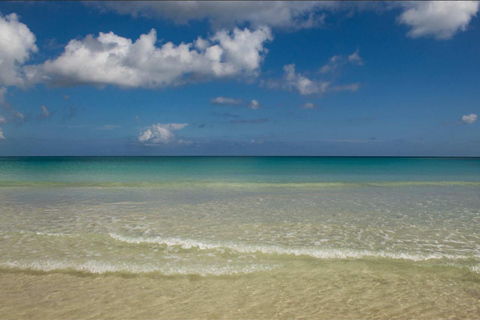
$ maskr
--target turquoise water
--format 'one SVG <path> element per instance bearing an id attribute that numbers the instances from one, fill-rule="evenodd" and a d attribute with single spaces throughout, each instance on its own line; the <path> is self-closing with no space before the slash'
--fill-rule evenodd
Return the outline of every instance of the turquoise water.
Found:
<path id="1" fill-rule="evenodd" d="M 168 182 L 241 182 L 284 183 L 347 182 L 445 181 L 480 182 L 480 158 L 370 158 L 320 157 L 48 157 L 12 158 L 0 157 L 0 181 L 75 182 L 153 182 L 157 183 Z"/>
<path id="2" fill-rule="evenodd" d="M 101 310 L 87 301 L 91 294 L 105 299 L 114 290 L 133 290 L 139 298 L 126 297 L 115 300 L 118 317 L 136 317 L 138 306 L 148 311 L 146 318 L 207 318 L 222 306 L 229 305 L 218 317 L 239 318 L 273 318 L 287 309 L 300 318 L 344 318 L 399 317 L 406 314 L 411 318 L 479 317 L 480 270 L 480 158 L 397 158 L 229 157 L 78 157 L 55 158 L 0 158 L 0 279 L 14 291 L 23 288 L 42 288 L 47 283 L 62 283 L 57 287 L 43 288 L 55 292 L 70 284 L 84 300 L 76 308 L 60 299 L 55 302 L 57 313 L 36 304 L 29 304 L 34 318 L 40 310 L 44 318 L 95 317 L 90 312 Z M 254 301 L 244 302 L 230 290 L 233 285 L 241 292 L 251 291 L 259 295 Z M 161 294 L 158 290 L 175 290 L 181 286 L 185 289 L 169 300 L 151 300 Z M 11 290 L 0 294 L 0 302 L 5 306 L 19 304 Z M 14 318 L 19 316 L 18 309 L 4 307 L 4 313 Z M 152 282 L 150 299 L 141 299 Z M 391 301 L 399 301 L 400 310 L 390 306 Z M 331 309 L 327 312 L 319 301 L 327 302 Z M 78 310 L 75 314 L 62 313 L 57 310 Z M 189 310 L 178 315 L 178 309 Z M 342 309 L 347 304 L 357 307 Z"/>

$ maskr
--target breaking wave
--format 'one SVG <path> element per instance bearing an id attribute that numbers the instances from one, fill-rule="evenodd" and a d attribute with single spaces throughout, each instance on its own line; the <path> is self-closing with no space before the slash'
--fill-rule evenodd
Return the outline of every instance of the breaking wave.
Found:
<path id="1" fill-rule="evenodd" d="M 349 259 L 372 258 L 380 258 L 397 259 L 415 261 L 425 261 L 435 259 L 467 259 L 467 256 L 452 255 L 439 253 L 433 254 L 412 254 L 410 253 L 362 250 L 346 249 L 317 248 L 307 247 L 291 248 L 274 245 L 264 245 L 244 244 L 232 242 L 216 242 L 200 241 L 189 239 L 173 238 L 151 237 L 127 237 L 112 233 L 109 235 L 115 240 L 131 244 L 156 244 L 170 246 L 177 246 L 183 249 L 211 250 L 220 249 L 225 249 L 245 254 L 252 253 L 259 253 L 269 255 L 275 254 L 281 255 L 307 256 L 319 259 Z"/>

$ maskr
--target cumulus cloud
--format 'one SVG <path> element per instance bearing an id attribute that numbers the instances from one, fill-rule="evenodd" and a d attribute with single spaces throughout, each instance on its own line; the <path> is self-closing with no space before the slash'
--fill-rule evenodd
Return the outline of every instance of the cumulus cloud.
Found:
<path id="1" fill-rule="evenodd" d="M 412 38 L 426 37 L 431 36 L 441 40 L 450 39 L 459 31 L 465 31 L 472 18 L 477 14 L 480 2 L 476 1 L 412 1 L 403 3 L 404 11 L 398 18 L 399 23 L 408 25 L 412 28 L 406 35 Z"/>
<path id="2" fill-rule="evenodd" d="M 29 77 L 31 82 L 43 82 L 56 86 L 69 86 L 87 84 L 102 86 L 107 85 L 114 85 L 133 88 L 137 87 L 156 88 L 183 84 L 187 82 L 207 80 L 215 78 L 248 77 L 258 76 L 260 65 L 267 51 L 264 46 L 265 42 L 272 40 L 270 29 L 265 27 L 260 27 L 253 31 L 246 28 L 242 30 L 237 28 L 230 32 L 222 30 L 217 32 L 207 39 L 201 39 L 209 44 L 200 49 L 191 43 L 182 43 L 178 45 L 168 42 L 159 47 L 155 45 L 157 41 L 157 32 L 153 29 L 147 34 L 142 34 L 136 41 L 116 35 L 112 32 L 106 33 L 100 33 L 98 37 L 91 35 L 79 40 L 75 39 L 70 41 L 61 55 L 53 60 L 48 60 L 43 64 L 26 68 Z"/>
<path id="3" fill-rule="evenodd" d="M 222 28 L 248 24 L 253 27 L 265 25 L 271 27 L 294 30 L 311 28 L 323 26 L 325 15 L 323 11 L 327 9 L 336 9 L 342 5 L 336 2 L 311 2 L 263 1 L 188 1 L 184 2 L 176 1 L 126 1 L 124 2 L 98 2 L 89 4 L 104 10 L 112 10 L 118 13 L 153 18 L 158 18 L 170 20 L 178 24 L 185 24 L 191 21 L 208 21 L 214 29 Z"/>
<path id="4" fill-rule="evenodd" d="M 248 108 L 254 110 L 258 109 L 262 107 L 261 104 L 256 100 L 254 99 L 250 101 L 246 106 Z"/>
<path id="5" fill-rule="evenodd" d="M 4 136 L 2 128 L 0 128 L 0 140 L 6 140 L 5 136 Z"/>
<path id="6" fill-rule="evenodd" d="M 466 115 L 462 116 L 461 122 L 465 124 L 471 124 L 477 121 L 478 117 L 476 114 L 469 114 L 471 115 Z"/>
<path id="7" fill-rule="evenodd" d="M 175 132 L 182 129 L 188 125 L 187 123 L 170 123 L 164 124 L 158 123 L 153 125 L 143 132 L 139 134 L 138 138 L 138 142 L 148 145 L 157 144 L 170 144 L 174 143 L 183 144 L 191 144 L 191 141 L 187 141 L 179 137 Z"/>
<path id="8" fill-rule="evenodd" d="M 243 104 L 243 100 L 241 99 L 237 99 L 225 97 L 220 97 L 222 96 L 218 97 L 217 97 L 210 100 L 210 102 L 212 105 L 231 106 L 239 106 Z"/>
<path id="9" fill-rule="evenodd" d="M 185 2 L 175 1 L 104 1 L 100 2 L 87 3 L 103 10 L 112 10 L 118 13 L 153 18 L 159 18 L 169 20 L 179 24 L 185 24 L 191 21 L 208 21 L 214 29 L 244 25 L 249 25 L 254 27 L 264 25 L 280 29 L 293 30 L 306 29 L 324 26 L 327 13 L 344 11 L 350 15 L 356 11 L 361 12 L 371 10 L 379 13 L 394 9 L 402 8 L 403 12 L 398 18 L 398 22 L 412 27 L 407 36 L 414 38 L 422 36 L 433 36 L 439 39 L 449 39 L 459 30 L 464 31 L 472 18 L 478 11 L 479 3 L 475 1 L 405 1 L 392 4 L 377 2 L 373 3 L 363 2 L 333 1 L 189 1 Z"/>
<path id="10" fill-rule="evenodd" d="M 360 57 L 358 48 L 355 52 L 349 55 L 335 55 L 330 58 L 328 62 L 328 63 L 321 67 L 320 72 L 324 74 L 328 73 L 332 73 L 336 71 L 341 67 L 349 63 L 351 64 L 358 65 L 363 65 L 363 59 Z"/>
<path id="11" fill-rule="evenodd" d="M 319 79 L 311 79 L 297 72 L 295 64 L 284 65 L 284 75 L 282 79 L 278 80 L 274 79 L 270 79 L 261 83 L 271 89 L 281 89 L 300 93 L 302 95 L 310 95 L 315 94 L 322 95 L 328 92 L 332 92 L 349 91 L 353 92 L 358 90 L 360 84 L 334 85 L 330 82 Z"/>
<path id="12" fill-rule="evenodd" d="M 20 22 L 18 16 L 14 13 L 3 17 L 0 14 L 0 84 L 9 86 L 11 85 L 20 86 L 24 86 L 24 76 L 21 67 L 30 57 L 32 53 L 38 52 L 38 48 L 35 44 L 36 38 L 26 25 Z"/>
<path id="13" fill-rule="evenodd" d="M 4 103 L 1 107 L 3 114 L 0 118 L 0 123 L 5 123 L 9 122 L 10 123 L 12 122 L 17 124 L 21 124 L 28 120 L 28 118 L 26 115 L 12 107 L 9 103 Z"/>

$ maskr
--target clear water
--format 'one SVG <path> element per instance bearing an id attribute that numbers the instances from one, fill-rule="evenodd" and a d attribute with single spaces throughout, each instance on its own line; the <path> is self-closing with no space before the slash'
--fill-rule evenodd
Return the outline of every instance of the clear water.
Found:
<path id="1" fill-rule="evenodd" d="M 381 318 L 480 318 L 480 159 L 400 158 L 286 158 L 266 157 L 226 158 L 141 158 L 0 158 L 0 284 L 4 289 L 0 295 L 0 313 L 9 318 Z"/>

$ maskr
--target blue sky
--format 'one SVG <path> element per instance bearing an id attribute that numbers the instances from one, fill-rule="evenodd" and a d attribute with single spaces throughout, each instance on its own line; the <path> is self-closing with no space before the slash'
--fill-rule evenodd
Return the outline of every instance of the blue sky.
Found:
<path id="1" fill-rule="evenodd" d="M 359 2 L 192 2 L 187 3 L 165 2 L 67 2 L 1 2 L 0 8 L 0 155 L 291 155 L 348 156 L 480 156 L 480 125 L 477 120 L 480 109 L 480 25 L 478 17 L 479 2 Z"/>

